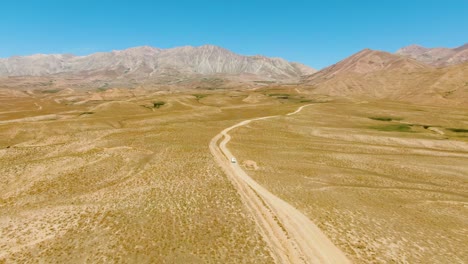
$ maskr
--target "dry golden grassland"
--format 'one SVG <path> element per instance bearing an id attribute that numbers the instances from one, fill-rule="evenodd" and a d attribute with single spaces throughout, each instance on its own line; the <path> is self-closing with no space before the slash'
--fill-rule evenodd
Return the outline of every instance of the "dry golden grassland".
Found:
<path id="1" fill-rule="evenodd" d="M 156 94 L 103 101 L 84 100 L 80 96 L 71 99 L 52 94 L 38 95 L 33 98 L 0 97 L 0 262 L 21 262 L 67 263 L 80 262 L 193 263 L 271 263 L 272 257 L 253 220 L 244 207 L 236 191 L 215 162 L 208 149 L 209 140 L 223 129 L 243 119 L 271 114 L 283 114 L 297 107 L 298 103 L 257 92 L 237 92 L 221 93 L 213 91 L 200 95 L 194 93 Z M 152 104 L 158 100 L 166 103 L 159 108 L 151 109 Z"/>
<path id="2" fill-rule="evenodd" d="M 237 159 L 258 182 L 306 214 L 343 250 L 357 263 L 468 263 L 467 245 L 468 238 L 468 109 L 444 108 L 384 102 L 334 102 L 312 104 L 296 115 L 253 122 L 231 132 L 232 138 L 228 145 Z"/>

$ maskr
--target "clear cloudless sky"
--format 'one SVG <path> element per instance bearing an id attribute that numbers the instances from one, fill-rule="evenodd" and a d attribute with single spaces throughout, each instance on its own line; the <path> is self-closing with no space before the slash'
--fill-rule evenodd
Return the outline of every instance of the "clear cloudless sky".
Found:
<path id="1" fill-rule="evenodd" d="M 163 0 L 127 0 L 2 0 L 0 4 L 0 57 L 41 53 L 70 53 L 82 55 L 100 51 L 108 51 L 143 45 L 165 48 L 188 45 L 197 46 L 207 44 L 218 45 L 244 55 L 254 55 L 259 54 L 301 62 L 316 68 L 321 68 L 334 63 L 364 48 L 383 50 L 393 52 L 406 45 L 417 44 L 429 47 L 456 47 L 468 42 L 468 0 L 356 0 L 352 1 L 340 0 L 303 1 L 297 0 L 280 1 L 270 0 Z"/>

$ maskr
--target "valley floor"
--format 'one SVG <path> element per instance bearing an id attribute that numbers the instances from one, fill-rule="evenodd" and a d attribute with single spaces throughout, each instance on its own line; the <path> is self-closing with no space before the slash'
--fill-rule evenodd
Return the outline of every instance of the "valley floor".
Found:
<path id="1" fill-rule="evenodd" d="M 205 91 L 126 93 L 99 95 L 58 92 L 50 94 L 35 93 L 22 96 L 18 93 L 0 96 L 0 237 L 0 262 L 56 262 L 221 263 L 272 263 L 274 259 L 260 229 L 235 188 L 211 155 L 208 144 L 217 133 L 243 120 L 272 115 L 281 117 L 252 122 L 229 132 L 233 139 L 227 145 L 243 168 L 264 187 L 304 213 L 352 260 L 359 262 L 467 262 L 465 254 L 468 194 L 467 182 L 468 164 L 467 110 L 385 103 L 330 101 L 309 97 L 292 89 L 259 89 L 254 91 Z M 306 104 L 313 104 L 295 115 L 285 115 Z"/>
<path id="2" fill-rule="evenodd" d="M 255 223 L 243 205 L 236 191 L 215 162 L 208 148 L 208 142 L 219 131 L 240 119 L 258 114 L 252 105 L 241 102 L 245 97 L 234 93 L 230 95 L 212 95 L 204 101 L 191 94 L 158 95 L 109 101 L 96 101 L 79 104 L 57 103 L 54 99 L 4 98 L 0 104 L 0 228 L 0 262 L 19 262 L 74 263 L 79 262 L 200 263 L 212 262 L 225 263 L 241 263 L 245 262 L 272 263 L 270 252 L 257 229 Z M 152 108 L 152 101 L 165 101 L 165 105 L 158 109 Z M 218 101 L 234 107 L 223 109 L 217 106 Z M 262 105 L 254 106 L 275 113 Z"/>
<path id="3" fill-rule="evenodd" d="M 296 115 L 253 122 L 230 133 L 232 138 L 228 146 L 250 175 L 262 185 L 303 212 L 327 234 L 335 244 L 343 250 L 357 263 L 466 263 L 468 259 L 465 248 L 468 243 L 467 223 L 468 215 L 468 134 L 462 129 L 468 127 L 468 110 L 418 106 L 383 102 L 329 102 L 308 107 Z"/>

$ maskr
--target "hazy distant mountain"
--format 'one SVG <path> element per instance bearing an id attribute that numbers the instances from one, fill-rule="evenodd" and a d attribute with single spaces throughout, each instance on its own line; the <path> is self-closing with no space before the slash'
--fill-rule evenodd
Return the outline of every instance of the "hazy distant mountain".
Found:
<path id="1" fill-rule="evenodd" d="M 344 96 L 352 98 L 372 98 L 396 100 L 430 104 L 434 103 L 467 104 L 468 100 L 467 80 L 468 72 L 468 63 L 442 68 L 438 68 L 427 65 L 412 59 L 380 51 L 365 49 L 331 66 L 304 78 L 304 84 L 310 85 L 310 92 L 335 96 Z"/>
<path id="2" fill-rule="evenodd" d="M 311 67 L 296 63 L 292 63 L 280 58 L 270 58 L 262 56 L 242 56 L 217 46 L 205 45 L 206 46 L 194 47 L 188 46 L 169 49 L 161 49 L 150 47 L 138 47 L 120 51 L 97 53 L 86 56 L 78 56 L 62 54 L 45 55 L 41 54 L 29 56 L 0 59 L 0 76 L 42 76 L 57 75 L 89 78 L 89 76 L 98 76 L 102 79 L 130 79 L 136 82 L 161 79 L 177 79 L 197 75 L 212 75 L 219 74 L 234 75 L 247 74 L 254 75 L 263 80 L 288 80 L 297 79 L 301 76 L 316 72 Z"/>
<path id="3" fill-rule="evenodd" d="M 413 45 L 405 47 L 397 51 L 396 54 L 409 57 L 417 60 L 424 63 L 438 67 L 443 66 L 454 65 L 463 63 L 468 62 L 468 43 L 464 45 L 457 48 L 449 49 L 451 48 L 427 48 L 417 45 Z"/>

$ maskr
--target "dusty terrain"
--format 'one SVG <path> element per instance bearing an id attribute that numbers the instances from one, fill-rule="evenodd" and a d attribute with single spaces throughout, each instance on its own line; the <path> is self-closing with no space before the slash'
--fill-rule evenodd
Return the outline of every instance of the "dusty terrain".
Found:
<path id="1" fill-rule="evenodd" d="M 432 107 L 398 103 L 336 100 L 323 96 L 309 96 L 302 87 L 291 86 L 280 89 L 274 87 L 240 91 L 234 90 L 152 91 L 141 89 L 110 89 L 94 93 L 66 90 L 18 91 L 0 89 L 0 262 L 78 262 L 241 263 L 270 263 L 281 258 L 261 223 L 242 192 L 220 166 L 210 152 L 209 143 L 221 131 L 245 120 L 274 115 L 278 117 L 255 121 L 229 131 L 232 138 L 226 146 L 238 159 L 237 166 L 270 192 L 296 208 L 311 221 L 351 260 L 357 262 L 439 262 L 462 263 L 468 261 L 465 253 L 468 197 L 467 190 L 468 127 L 467 110 L 462 108 Z M 294 239 L 299 234 L 288 233 L 292 225 L 276 210 L 270 217 L 271 223 L 284 229 L 292 253 L 305 244 Z M 275 208 L 262 192 L 257 193 L 261 207 L 267 211 Z M 312 103 L 293 115 L 286 115 Z"/>
<path id="2" fill-rule="evenodd" d="M 298 102 L 287 102 L 265 94 L 233 91 L 220 93 L 198 94 L 193 93 L 153 94 L 133 96 L 126 94 L 105 100 L 82 100 L 83 96 L 41 93 L 28 96 L 5 92 L 0 103 L 0 237 L 0 262 L 99 262 L 204 263 L 208 262 L 237 263 L 271 263 L 273 259 L 251 215 L 243 204 L 236 190 L 214 160 L 208 148 L 209 141 L 216 133 L 240 120 L 260 116 L 265 113 L 278 114 L 286 113 L 297 106 Z M 166 103 L 156 109 L 152 103 L 160 101 Z M 76 101 L 70 100 L 69 96 L 76 97 Z"/>
<path id="3" fill-rule="evenodd" d="M 468 259 L 466 252 L 468 216 L 468 109 L 446 108 L 384 102 L 358 102 L 336 101 L 326 103 L 315 104 L 294 115 L 253 122 L 229 132 L 232 138 L 227 146 L 242 165 L 246 160 L 257 165 L 257 169 L 244 167 L 248 174 L 263 186 L 303 212 L 340 248 L 356 263 L 466 263 Z"/>

